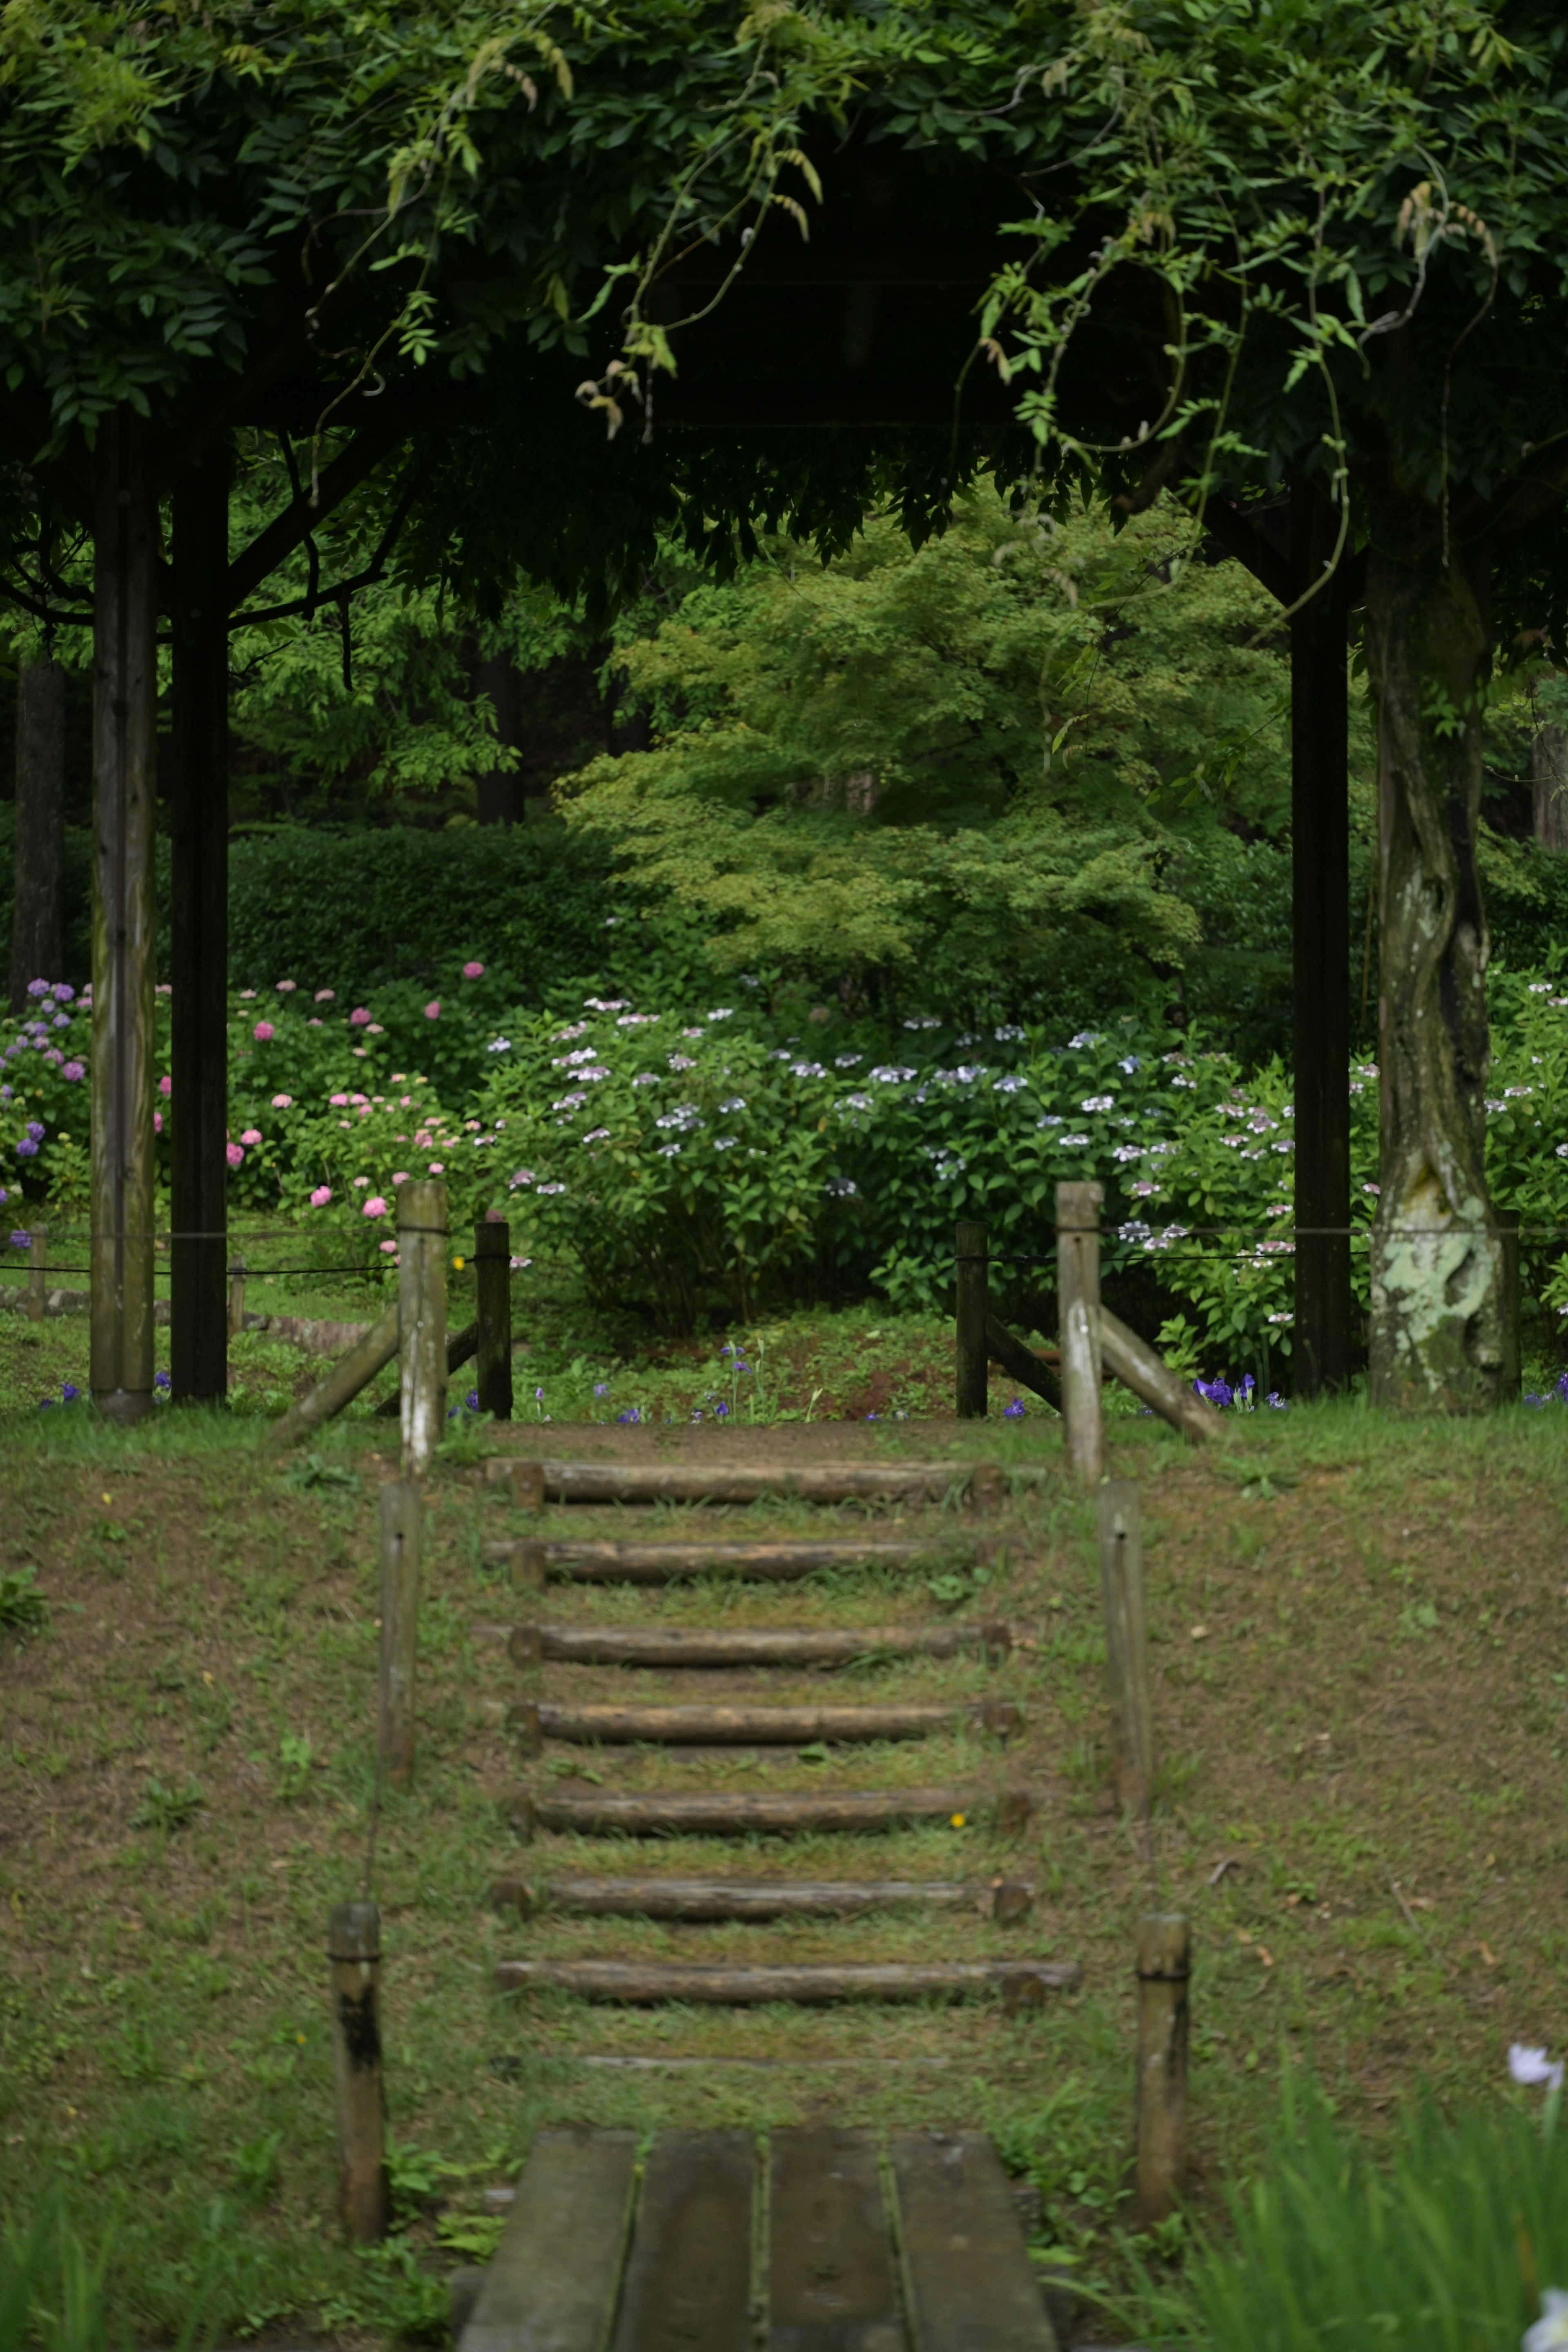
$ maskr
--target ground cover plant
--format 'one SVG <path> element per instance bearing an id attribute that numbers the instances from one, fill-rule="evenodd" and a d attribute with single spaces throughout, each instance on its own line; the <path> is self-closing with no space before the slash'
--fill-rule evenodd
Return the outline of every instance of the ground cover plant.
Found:
<path id="1" fill-rule="evenodd" d="M 1188 1370 L 1287 1385 L 1292 1322 L 1292 1115 L 1289 1073 L 1276 1061 L 1250 1072 L 1203 1035 L 1130 1016 L 1068 1035 L 1018 1023 L 965 1031 L 934 1014 L 904 1016 L 895 1026 L 741 976 L 729 994 L 573 995 L 541 1013 L 517 1004 L 501 975 L 474 956 L 435 995 L 406 981 L 368 992 L 361 1003 L 291 977 L 231 996 L 230 1199 L 237 1217 L 281 1245 L 271 1257 L 364 1314 L 395 1268 L 396 1188 L 411 1175 L 439 1175 L 447 1185 L 454 1234 L 486 1215 L 509 1219 L 519 1275 L 554 1260 L 574 1264 L 599 1311 L 630 1311 L 668 1334 L 869 1296 L 931 1313 L 948 1304 L 954 1220 L 987 1221 L 1002 1293 L 1021 1314 L 1050 1286 L 1055 1184 L 1092 1175 L 1104 1186 L 1107 1278 L 1128 1282 L 1132 1316 Z M 1568 996 L 1560 959 L 1543 972 L 1497 975 L 1486 1143 L 1492 1198 L 1519 1220 L 1529 1353 L 1550 1371 L 1568 1307 Z M 47 1218 L 58 1264 L 88 1211 L 87 1086 L 91 992 L 40 982 L 21 1019 L 0 1034 L 0 1207 L 17 1273 L 31 1218 Z M 1367 1309 L 1370 1230 L 1378 1198 L 1377 1064 L 1351 1065 L 1357 1295 Z M 159 1001 L 159 1165 L 166 1177 L 173 1121 L 165 991 Z"/>
<path id="2" fill-rule="evenodd" d="M 1280 2074 L 1322 2081 L 1343 2132 L 1379 2147 L 1424 2076 L 1447 2111 L 1495 2118 L 1512 2100 L 1534 2134 L 1540 2095 L 1506 2084 L 1509 2043 L 1558 2045 L 1562 1948 L 1551 1895 L 1563 1844 L 1555 1799 L 1568 1729 L 1557 1674 L 1568 1494 L 1568 1419 L 1519 1409 L 1474 1426 L 1393 1424 L 1345 1405 L 1238 1421 L 1231 1445 L 1200 1459 L 1149 1422 L 1113 1423 L 1112 1460 L 1145 1494 L 1161 1761 L 1155 1874 L 1110 1806 L 1092 1515 L 1065 1489 L 1055 1426 L 1000 1418 L 988 1427 L 861 1425 L 860 1444 L 996 1454 L 1047 1471 L 1007 1507 L 1001 1558 L 942 1585 L 944 1608 L 1018 1617 L 1037 1646 L 1016 1662 L 1029 1728 L 1018 1759 L 1044 1806 L 1026 1857 L 1045 1890 L 1034 1936 L 1085 1960 L 1086 1990 L 1044 2018 L 1007 2025 L 994 2012 L 756 2018 L 498 2009 L 484 1975 L 510 1933 L 482 1907 L 489 1878 L 516 1865 L 502 1814 L 516 1768 L 497 1718 L 515 1683 L 494 1637 L 518 1606 L 479 1550 L 506 1511 L 459 1461 L 436 1471 L 422 1643 L 420 1784 L 381 1811 L 374 1878 L 385 1924 L 388 2067 L 401 2225 L 384 2257 L 356 2260 L 335 2244 L 323 1944 L 328 1906 L 363 1886 L 370 1824 L 375 1491 L 395 1451 L 370 1424 L 343 1424 L 295 1463 L 266 1456 L 245 1424 L 169 1412 L 131 1441 L 65 1412 L 10 1422 L 5 1568 L 43 1596 L 48 1617 L 0 1631 L 0 2198 L 25 2233 L 47 2181 L 89 2261 L 113 2221 L 112 2309 L 140 2333 L 177 2328 L 200 2289 L 216 2326 L 438 2331 L 446 2272 L 485 2243 L 480 2189 L 515 2168 L 540 2121 L 763 2123 L 827 2113 L 870 2122 L 973 2119 L 1044 2194 L 1044 2250 L 1114 2305 L 1073 2334 L 1175 2333 L 1178 2236 L 1127 2248 L 1131 1920 L 1152 1896 L 1194 1916 L 1195 2219 L 1225 2232 L 1226 2184 L 1278 2170 Z M 616 2075 L 574 2066 L 573 2053 L 667 2050 L 721 2058 L 743 2046 L 785 2061 L 778 2077 Z M 881 1580 L 843 1576 L 787 1601 L 800 1622 L 875 1622 L 894 1596 Z M 929 1875 L 989 1863 L 984 1832 L 912 1832 L 896 1860 Z M 957 2077 L 867 2063 L 926 2047 L 939 2032 Z M 1204 2269 L 1180 2324 L 1226 2342 Z M 577 1593 L 574 1611 L 624 1618 L 635 1595 Z M 676 1614 L 710 1621 L 725 1592 L 693 1588 Z M 1553 2278 L 1546 2236 L 1517 2326 Z M 790 1527 L 779 1509 L 730 1518 L 734 1533 Z M 644 1442 L 614 1425 L 572 1433 L 574 1444 Z M 733 1422 L 721 1444 L 772 1442 Z"/>

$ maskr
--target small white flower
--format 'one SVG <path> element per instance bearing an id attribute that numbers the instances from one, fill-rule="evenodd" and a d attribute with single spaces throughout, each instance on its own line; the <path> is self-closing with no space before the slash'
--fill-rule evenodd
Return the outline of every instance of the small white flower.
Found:
<path id="1" fill-rule="evenodd" d="M 557 1111 L 565 1111 L 579 1108 L 587 1097 L 580 1091 L 568 1094 L 555 1101 L 551 1108 Z"/>
<path id="2" fill-rule="evenodd" d="M 1568 2347 L 1568 2293 L 1549 2287 L 1542 2294 L 1542 2315 L 1524 2334 L 1521 2339 L 1521 2352 L 1563 2352 L 1563 2347 Z"/>
<path id="3" fill-rule="evenodd" d="M 851 1053 L 835 1056 L 835 1067 L 841 1069 L 854 1068 L 864 1057 L 860 1053 Z"/>
<path id="4" fill-rule="evenodd" d="M 994 1030 L 994 1034 L 996 1042 L 1005 1043 L 1021 1041 L 1025 1039 L 1026 1033 L 1023 1027 L 1013 1025 L 1004 1025 Z"/>
<path id="5" fill-rule="evenodd" d="M 1545 2049 L 1519 2043 L 1511 2043 L 1508 2054 L 1509 2072 L 1514 2082 L 1528 2086 L 1545 2085 L 1552 2091 L 1561 2090 L 1564 2078 L 1563 2062 L 1550 2063 Z"/>
<path id="6" fill-rule="evenodd" d="M 837 1198 L 856 1197 L 858 1188 L 853 1181 L 845 1177 L 836 1177 L 826 1181 L 824 1187 L 825 1192 L 829 1197 Z"/>
<path id="7" fill-rule="evenodd" d="M 691 1058 L 679 1054 L 673 1054 L 668 1056 L 668 1066 L 672 1071 L 682 1072 L 692 1068 L 696 1066 Z"/>
<path id="8" fill-rule="evenodd" d="M 1171 1082 L 1173 1087 L 1191 1090 L 1194 1090 L 1196 1082 L 1179 1076 L 1173 1078 Z"/>
<path id="9" fill-rule="evenodd" d="M 826 1076 L 826 1073 L 823 1065 L 816 1063 L 801 1061 L 791 1064 L 791 1075 L 802 1079 Z"/>
<path id="10" fill-rule="evenodd" d="M 1140 1160 L 1143 1156 L 1142 1146 L 1124 1144 L 1114 1148 L 1111 1156 L 1116 1162 L 1128 1162 Z"/>
<path id="11" fill-rule="evenodd" d="M 725 1020 L 732 1017 L 733 1008 L 718 1008 L 711 1011 L 706 1015 L 706 1019 L 710 1023 Z"/>
<path id="12" fill-rule="evenodd" d="M 536 1197 L 563 1194 L 566 1189 L 564 1183 L 560 1181 L 538 1185 L 536 1192 Z"/>
<path id="13" fill-rule="evenodd" d="M 1084 1098 L 1080 1105 L 1081 1109 L 1093 1113 L 1108 1111 L 1113 1108 L 1114 1097 L 1108 1094 L 1101 1094 Z"/>
<path id="14" fill-rule="evenodd" d="M 746 1106 L 744 1097 L 732 1097 L 721 1103 L 718 1108 L 721 1113 L 730 1113 L 743 1109 Z"/>
<path id="15" fill-rule="evenodd" d="M 913 1079 L 917 1074 L 912 1068 L 901 1067 L 895 1066 L 878 1066 L 868 1073 L 868 1082 L 893 1085 L 905 1083 Z"/>
<path id="16" fill-rule="evenodd" d="M 661 1082 L 658 1073 L 642 1073 L 634 1076 L 631 1083 L 634 1087 L 656 1085 Z"/>
<path id="17" fill-rule="evenodd" d="M 611 1131 L 605 1128 L 599 1128 L 585 1134 L 581 1139 L 582 1143 L 586 1145 L 608 1139 Z"/>
<path id="18" fill-rule="evenodd" d="M 712 1148 L 716 1150 L 726 1150 L 736 1146 L 738 1139 L 731 1137 L 720 1137 L 713 1139 Z"/>
<path id="19" fill-rule="evenodd" d="M 489 1042 L 486 1049 L 489 1053 L 496 1054 L 508 1052 L 511 1050 L 510 1041 L 503 1037 L 499 1037 Z"/>
<path id="20" fill-rule="evenodd" d="M 1065 1123 L 1059 1116 L 1045 1115 L 1040 1118 L 1037 1123 L 1038 1129 L 1054 1129 L 1061 1126 Z"/>
<path id="21" fill-rule="evenodd" d="M 1082 1148 L 1089 1145 L 1091 1139 L 1087 1134 L 1067 1134 L 1058 1139 L 1063 1148 Z"/>
<path id="22" fill-rule="evenodd" d="M 682 1148 L 679 1142 L 673 1142 L 658 1148 L 658 1156 L 670 1157 L 679 1156 Z"/>
<path id="23" fill-rule="evenodd" d="M 1068 1050 L 1081 1050 L 1091 1046 L 1100 1041 L 1100 1033 L 1082 1032 L 1068 1040 Z"/>
<path id="24" fill-rule="evenodd" d="M 1013 1094 L 1025 1087 L 1028 1081 L 1023 1076 L 1016 1074 L 1001 1076 L 993 1082 L 993 1090 L 1005 1094 Z"/>

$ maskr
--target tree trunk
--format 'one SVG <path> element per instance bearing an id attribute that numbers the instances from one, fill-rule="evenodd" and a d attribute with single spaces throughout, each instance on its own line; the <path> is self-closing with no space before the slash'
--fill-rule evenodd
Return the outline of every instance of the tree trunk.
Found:
<path id="1" fill-rule="evenodd" d="M 1477 690 L 1491 646 L 1489 551 L 1454 545 L 1445 564 L 1435 512 L 1426 503 L 1388 491 L 1375 506 L 1367 588 L 1367 654 L 1379 709 L 1381 1192 L 1373 1238 L 1371 1386 L 1373 1402 L 1408 1410 L 1469 1411 L 1500 1402 L 1508 1352 L 1503 1242 L 1485 1188 L 1484 1097 L 1489 1049 L 1484 974 L 1489 947 L 1475 851 L 1482 777 L 1481 717 Z"/>
<path id="2" fill-rule="evenodd" d="M 156 620 L 158 510 L 151 427 L 124 404 L 101 420 L 96 446 L 93 654 L 94 835 L 90 1386 L 98 1407 L 111 1420 L 139 1420 L 152 1407 L 153 1363 L 153 1059 L 155 957 Z"/>
<path id="3" fill-rule="evenodd" d="M 172 498 L 174 592 L 173 679 L 172 1163 L 171 1388 L 175 1398 L 216 1402 L 226 1395 L 226 986 L 228 713 L 227 627 L 228 459 L 226 450 L 211 453 L 181 474 Z"/>
<path id="4" fill-rule="evenodd" d="M 1563 728 L 1546 723 L 1540 728 L 1532 743 L 1533 825 L 1535 838 L 1542 847 L 1555 851 L 1568 850 L 1568 735 Z"/>
<path id="5" fill-rule="evenodd" d="M 1348 1229 L 1350 1210 L 1348 705 L 1345 612 L 1337 583 L 1331 582 L 1290 623 L 1292 811 L 1294 1133 L 1296 1240 L 1292 1385 L 1300 1397 L 1344 1388 L 1351 1374 L 1352 1291 Z M 1290 493 L 1291 562 L 1298 596 L 1319 577 L 1334 547 L 1338 513 L 1322 491 L 1298 478 Z"/>
<path id="6" fill-rule="evenodd" d="M 66 675 L 60 663 L 46 659 L 24 662 L 18 668 L 16 740 L 15 890 L 9 981 L 10 1009 L 16 1013 L 27 1007 L 27 984 L 36 979 L 64 980 L 64 795 Z"/>
<path id="7" fill-rule="evenodd" d="M 488 658 L 476 658 L 471 670 L 473 699 L 489 698 L 494 711 L 497 744 L 515 751 L 521 744 L 522 730 L 520 675 L 510 656 L 502 654 Z M 482 825 L 511 825 L 523 821 L 523 778 L 519 769 L 497 767 L 477 778 L 477 822 Z"/>

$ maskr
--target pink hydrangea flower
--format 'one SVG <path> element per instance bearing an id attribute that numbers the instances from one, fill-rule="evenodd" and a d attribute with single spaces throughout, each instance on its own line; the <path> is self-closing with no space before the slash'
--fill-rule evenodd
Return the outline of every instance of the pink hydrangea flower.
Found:
<path id="1" fill-rule="evenodd" d="M 355 1058 L 366 1058 L 368 1049 L 357 1046 L 350 1049 L 351 1053 Z"/>
<path id="2" fill-rule="evenodd" d="M 362 1175 L 354 1177 L 352 1181 L 356 1189 L 363 1189 L 368 1186 L 370 1180 L 366 1177 Z"/>
<path id="3" fill-rule="evenodd" d="M 428 1020 L 436 1020 L 440 1017 L 441 1006 L 439 1000 L 432 1000 L 424 1008 L 425 1017 Z"/>
<path id="4" fill-rule="evenodd" d="M 241 1001 L 249 1001 L 254 1000 L 257 994 L 257 991 L 253 989 L 247 989 L 240 992 Z"/>
<path id="5" fill-rule="evenodd" d="M 154 1128 L 155 1133 L 161 1133 L 163 1129 L 163 1118 L 161 1112 L 154 1112 Z"/>
<path id="6" fill-rule="evenodd" d="M 349 1016 L 349 1025 L 358 1027 L 363 1027 L 368 1024 L 373 1017 L 367 1008 L 362 1006 L 354 1008 Z"/>
<path id="7" fill-rule="evenodd" d="M 297 982 L 291 979 L 281 981 L 275 984 L 276 992 L 281 994 L 286 994 L 295 992 L 298 986 Z"/>
<path id="8" fill-rule="evenodd" d="M 384 1197 L 375 1194 L 369 1197 L 363 1202 L 362 1213 L 366 1218 L 374 1219 L 386 1215 L 388 1204 Z"/>
<path id="9" fill-rule="evenodd" d="M 473 980 L 482 976 L 485 970 L 483 963 L 477 961 L 470 961 L 462 966 L 462 976 L 466 979 Z"/>
<path id="10" fill-rule="evenodd" d="M 159 1080 L 159 1092 L 165 1098 L 169 1097 L 172 1092 L 172 1077 L 166 1075 Z"/>
<path id="11" fill-rule="evenodd" d="M 253 1034 L 257 1042 L 268 1042 L 273 1039 L 275 1033 L 273 1024 L 266 1021 L 261 1021 L 255 1024 Z"/>
<path id="12" fill-rule="evenodd" d="M 395 1188 L 409 1180 L 409 1171 L 395 1171 L 391 1180 Z"/>
<path id="13" fill-rule="evenodd" d="M 444 1172 L 444 1163 L 433 1162 L 428 1164 L 428 1173 L 432 1176 L 438 1176 Z"/>
<path id="14" fill-rule="evenodd" d="M 346 1093 L 335 1093 L 330 1098 L 331 1105 L 337 1108 L 347 1107 L 350 1098 Z"/>
<path id="15" fill-rule="evenodd" d="M 61 1074 L 65 1079 L 73 1083 L 80 1080 L 85 1074 L 85 1066 L 80 1061 L 73 1059 L 63 1064 Z"/>
<path id="16" fill-rule="evenodd" d="M 246 1147 L 253 1147 L 259 1144 L 262 1140 L 261 1131 L 253 1127 L 242 1131 L 241 1141 Z"/>
<path id="17" fill-rule="evenodd" d="M 226 1156 L 228 1167 L 232 1170 L 237 1170 L 244 1163 L 245 1152 L 239 1144 L 230 1141 L 226 1148 Z"/>
<path id="18" fill-rule="evenodd" d="M 310 1204 L 314 1208 L 320 1208 L 329 1204 L 332 1197 L 331 1188 L 324 1184 L 313 1189 L 310 1195 Z"/>
<path id="19" fill-rule="evenodd" d="M 314 1001 L 319 1003 L 334 1001 L 336 992 L 329 988 L 315 991 Z"/>
<path id="20" fill-rule="evenodd" d="M 389 1239 L 383 1241 L 379 1246 L 383 1254 L 395 1254 L 398 1245 L 395 1241 Z"/>
<path id="21" fill-rule="evenodd" d="M 274 1096 L 271 1099 L 271 1107 L 277 1109 L 282 1109 L 292 1107 L 293 1098 L 286 1094 L 280 1093 Z"/>

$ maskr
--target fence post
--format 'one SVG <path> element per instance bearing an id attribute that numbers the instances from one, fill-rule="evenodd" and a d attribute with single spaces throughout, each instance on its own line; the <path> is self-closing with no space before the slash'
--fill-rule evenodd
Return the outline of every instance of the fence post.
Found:
<path id="1" fill-rule="evenodd" d="M 47 1293 L 46 1276 L 47 1263 L 47 1227 L 42 1223 L 31 1227 L 29 1234 L 26 1315 L 29 1320 L 41 1320 L 46 1314 Z"/>
<path id="2" fill-rule="evenodd" d="M 1137 1948 L 1138 2011 L 1136 2148 L 1136 2214 L 1139 2226 L 1146 2229 L 1166 2219 L 1183 2199 L 1186 2174 L 1186 2102 L 1191 1950 L 1189 1920 L 1182 1915 L 1147 1915 L 1139 1920 Z"/>
<path id="3" fill-rule="evenodd" d="M 1100 1296 L 1099 1214 L 1104 1193 L 1099 1182 L 1063 1182 L 1057 1187 L 1058 1306 L 1064 1426 L 1068 1463 L 1079 1486 L 1095 1486 L 1104 1475 L 1104 1438 L 1101 1389 L 1102 1371 L 1099 1326 Z"/>
<path id="4" fill-rule="evenodd" d="M 380 1490 L 381 1614 L 379 1675 L 378 1762 L 387 1786 L 406 1791 L 413 1779 L 415 1746 L 415 1709 L 422 1523 L 419 1488 L 414 1481 L 406 1479 L 385 1483 Z"/>
<path id="5" fill-rule="evenodd" d="M 227 1336 L 231 1340 L 244 1331 L 246 1278 L 247 1270 L 247 1263 L 243 1255 L 237 1255 L 230 1264 L 227 1305 Z"/>
<path id="6" fill-rule="evenodd" d="M 374 2243 L 385 2237 L 389 2218 L 389 2197 L 384 2158 L 384 2098 L 379 2014 L 379 1908 L 370 1901 L 336 1905 L 330 1914 L 329 1946 L 335 2095 L 340 2161 L 340 2212 L 346 2237 L 356 2245 Z"/>
<path id="7" fill-rule="evenodd" d="M 479 1412 L 491 1413 L 497 1421 L 510 1421 L 513 1402 L 511 1341 L 510 1262 L 510 1227 L 506 1222 L 483 1220 L 476 1223 L 474 1257 L 476 1282 L 477 1372 L 476 1386 Z"/>
<path id="8" fill-rule="evenodd" d="M 958 1418 L 983 1418 L 987 1415 L 989 1353 L 986 1328 L 988 1315 L 988 1227 L 983 1223 L 960 1223 L 956 1227 L 956 1412 Z"/>
<path id="9" fill-rule="evenodd" d="M 417 1478 L 426 1475 L 445 1428 L 447 1362 L 446 1292 L 447 1232 L 447 1187 L 437 1180 L 410 1180 L 399 1188 L 397 1198 L 401 1372 L 401 1428 L 405 1475 Z"/>
<path id="10" fill-rule="evenodd" d="M 1136 1484 L 1126 1480 L 1106 1480 L 1097 1489 L 1097 1510 L 1103 1612 L 1106 1635 L 1117 1793 L 1124 1808 L 1142 1818 L 1149 1812 L 1153 1780 L 1152 1716 L 1146 1643 L 1140 1496 Z"/>

